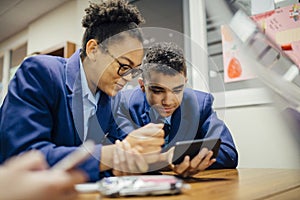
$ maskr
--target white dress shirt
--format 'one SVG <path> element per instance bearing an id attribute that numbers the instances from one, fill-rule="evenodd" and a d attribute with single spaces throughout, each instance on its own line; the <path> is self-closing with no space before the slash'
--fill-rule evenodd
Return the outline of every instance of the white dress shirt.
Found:
<path id="1" fill-rule="evenodd" d="M 88 85 L 86 77 L 81 59 L 80 60 L 80 69 L 81 83 L 82 89 L 83 107 L 83 117 L 84 121 L 83 126 L 84 124 L 84 141 L 86 140 L 88 131 L 88 122 L 89 118 L 93 115 L 96 114 L 97 108 L 97 104 L 100 98 L 100 92 L 97 92 L 94 96 L 93 94 L 89 88 Z"/>

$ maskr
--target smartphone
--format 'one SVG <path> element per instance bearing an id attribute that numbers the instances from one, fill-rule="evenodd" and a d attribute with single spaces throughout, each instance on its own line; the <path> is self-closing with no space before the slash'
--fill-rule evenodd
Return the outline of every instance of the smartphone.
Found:
<path id="1" fill-rule="evenodd" d="M 217 157 L 221 142 L 221 139 L 219 138 L 205 138 L 207 139 L 202 139 L 183 141 L 178 142 L 175 144 L 175 148 L 172 161 L 173 164 L 178 164 L 182 163 L 183 160 L 186 155 L 190 156 L 190 159 L 193 159 L 199 152 L 202 148 L 206 148 L 213 151 L 213 155 L 212 158 L 216 158 Z"/>
<path id="2" fill-rule="evenodd" d="M 87 140 L 77 149 L 71 153 L 61 160 L 56 163 L 51 169 L 56 170 L 64 170 L 66 171 L 74 168 L 90 157 L 94 149 L 95 145 L 93 141 L 89 140 Z"/>

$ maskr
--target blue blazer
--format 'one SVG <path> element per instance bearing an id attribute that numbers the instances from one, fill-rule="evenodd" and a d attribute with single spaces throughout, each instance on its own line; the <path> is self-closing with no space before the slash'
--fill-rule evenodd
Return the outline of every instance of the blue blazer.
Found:
<path id="1" fill-rule="evenodd" d="M 10 157 L 32 149 L 38 149 L 44 154 L 50 166 L 54 165 L 58 161 L 68 154 L 75 150 L 82 142 L 81 138 L 83 131 L 83 122 L 80 74 L 80 54 L 78 50 L 68 59 L 52 56 L 42 55 L 30 57 L 25 60 L 17 71 L 9 86 L 7 95 L 0 110 L 0 162 L 4 161 Z M 102 102 L 99 101 L 97 113 L 98 119 L 101 123 L 101 127 L 105 133 L 110 132 L 109 136 L 112 140 L 118 138 L 114 121 L 111 113 L 110 98 L 102 92 L 101 96 Z M 91 181 L 95 181 L 99 179 L 99 163 L 101 152 L 101 144 L 97 145 L 93 156 L 78 167 L 85 171 L 89 176 Z"/>
<path id="2" fill-rule="evenodd" d="M 171 130 L 169 136 L 170 143 L 163 149 L 165 151 L 172 147 L 177 141 L 210 138 L 221 138 L 222 142 L 220 148 L 217 160 L 210 168 L 235 168 L 238 163 L 238 154 L 230 132 L 222 120 L 219 119 L 212 107 L 213 102 L 213 98 L 211 94 L 206 93 L 186 88 L 183 95 L 183 99 L 180 107 L 176 109 L 171 118 Z M 135 129 L 145 125 L 151 122 L 155 123 L 158 122 L 160 117 L 155 110 L 151 108 L 147 101 L 144 92 L 138 87 L 132 90 L 126 90 L 119 93 L 114 99 L 114 103 L 117 109 L 114 116 L 118 125 L 118 130 L 123 137 Z"/>

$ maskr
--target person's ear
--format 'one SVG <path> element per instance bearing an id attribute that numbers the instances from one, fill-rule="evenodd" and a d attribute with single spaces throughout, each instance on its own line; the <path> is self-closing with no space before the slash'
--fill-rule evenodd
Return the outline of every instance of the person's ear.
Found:
<path id="1" fill-rule="evenodd" d="M 185 78 L 185 85 L 188 81 L 188 78 Z"/>
<path id="2" fill-rule="evenodd" d="M 94 39 L 92 39 L 88 41 L 86 45 L 86 53 L 88 58 L 93 61 L 96 61 L 96 54 L 99 48 L 98 49 L 98 44 L 96 40 Z"/>
<path id="3" fill-rule="evenodd" d="M 138 82 L 142 91 L 145 92 L 145 87 L 144 83 L 143 78 L 139 77 L 141 78 L 138 78 Z"/>

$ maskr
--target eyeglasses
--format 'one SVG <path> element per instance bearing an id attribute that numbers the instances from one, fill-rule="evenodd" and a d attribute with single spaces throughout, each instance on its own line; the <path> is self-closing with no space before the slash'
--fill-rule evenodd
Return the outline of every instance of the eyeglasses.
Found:
<path id="1" fill-rule="evenodd" d="M 117 72 L 118 75 L 122 77 L 126 77 L 130 75 L 133 80 L 135 78 L 143 72 L 143 70 L 139 68 L 132 68 L 130 65 L 121 63 L 117 58 L 110 53 L 110 51 L 101 44 L 99 43 L 98 45 L 105 50 L 108 55 L 112 58 L 119 64 L 119 68 Z"/>

